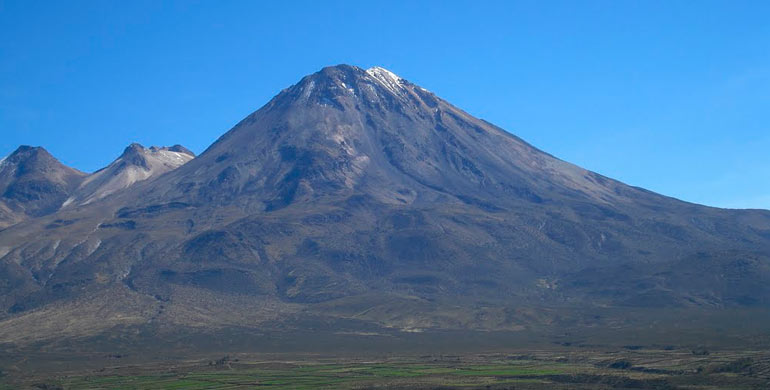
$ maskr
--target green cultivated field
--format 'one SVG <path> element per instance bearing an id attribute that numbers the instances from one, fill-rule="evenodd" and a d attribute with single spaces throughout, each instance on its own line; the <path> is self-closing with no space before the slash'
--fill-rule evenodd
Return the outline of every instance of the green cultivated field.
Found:
<path id="1" fill-rule="evenodd" d="M 525 354 L 504 354 L 461 356 L 430 356 L 374 359 L 370 360 L 313 358 L 265 361 L 244 355 L 223 357 L 215 360 L 155 365 L 137 365 L 106 367 L 89 372 L 61 373 L 54 375 L 6 376 L 3 389 L 19 388 L 48 389 L 292 389 L 301 390 L 326 389 L 605 389 L 770 389 L 770 354 L 762 352 L 717 352 L 682 350 L 637 350 L 621 349 L 614 351 L 542 351 Z"/>

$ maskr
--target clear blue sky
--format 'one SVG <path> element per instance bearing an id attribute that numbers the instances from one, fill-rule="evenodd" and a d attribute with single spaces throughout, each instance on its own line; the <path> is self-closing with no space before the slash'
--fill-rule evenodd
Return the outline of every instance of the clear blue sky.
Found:
<path id="1" fill-rule="evenodd" d="M 770 208 L 770 1 L 479 1 L 179 1 L 0 1 L 0 155 L 10 154 L 19 144 L 43 145 L 66 164 L 91 172 L 111 162 L 131 141 L 153 146 L 180 143 L 199 153 L 245 115 L 260 107 L 282 89 L 326 65 L 346 63 L 367 67 L 379 64 L 432 91 L 474 115 L 489 120 L 558 157 L 628 183 L 687 200 L 716 206 Z"/>

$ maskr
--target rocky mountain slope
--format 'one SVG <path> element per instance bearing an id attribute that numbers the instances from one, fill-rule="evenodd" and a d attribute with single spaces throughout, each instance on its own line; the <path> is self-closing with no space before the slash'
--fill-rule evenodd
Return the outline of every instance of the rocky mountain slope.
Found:
<path id="1" fill-rule="evenodd" d="M 41 147 L 21 146 L 10 155 L 0 160 L 0 229 L 8 226 L 30 217 L 37 217 L 57 211 L 61 205 L 74 190 L 86 174 L 62 164 Z"/>
<path id="2" fill-rule="evenodd" d="M 92 335 L 120 327 L 151 327 L 155 329 L 312 328 L 342 321 L 351 328 L 520 330 L 550 324 L 608 325 L 596 312 L 617 308 L 768 308 L 770 296 L 770 212 L 762 210 L 724 210 L 688 203 L 624 184 L 557 159 L 492 124 L 473 117 L 430 92 L 382 68 L 363 69 L 344 65 L 325 68 L 283 91 L 220 138 L 198 157 L 154 180 L 143 181 L 103 199 L 81 197 L 80 205 L 0 231 L 0 308 L 5 313 L 0 325 L 0 339 L 20 343 L 43 339 Z"/>
<path id="3" fill-rule="evenodd" d="M 124 189 L 140 181 L 146 180 L 177 168 L 195 157 L 194 153 L 180 145 L 169 147 L 154 147 L 146 148 L 139 144 L 135 143 L 127 147 L 121 156 L 106 167 L 97 171 L 85 178 L 72 195 L 64 202 L 63 207 L 87 204 Z"/>
<path id="4" fill-rule="evenodd" d="M 21 146 L 9 156 L 0 160 L 0 230 L 27 219 L 51 214 L 63 208 L 86 204 L 127 188 L 137 182 L 152 178 L 179 167 L 193 158 L 194 153 L 180 145 L 169 147 L 154 147 L 147 148 L 135 143 L 125 149 L 122 155 L 108 166 L 89 175 L 62 164 L 42 147 Z"/>

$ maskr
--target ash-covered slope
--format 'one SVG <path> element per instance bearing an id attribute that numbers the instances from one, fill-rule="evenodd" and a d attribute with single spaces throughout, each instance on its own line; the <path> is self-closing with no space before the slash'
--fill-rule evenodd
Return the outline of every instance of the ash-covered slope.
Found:
<path id="1" fill-rule="evenodd" d="M 119 324 L 201 327 L 302 326 L 308 318 L 334 318 L 396 328 L 516 329 L 554 321 L 556 308 L 579 308 L 582 314 L 609 307 L 768 307 L 770 300 L 770 212 L 758 210 L 722 210 L 687 203 L 623 184 L 557 159 L 485 121 L 476 119 L 426 90 L 380 68 L 364 69 L 340 64 L 305 77 L 235 126 L 198 157 L 157 179 L 140 183 L 111 196 L 0 232 L 0 272 L 6 282 L 0 304 L 9 318 L 0 324 L 0 338 L 9 337 L 42 316 L 87 318 L 93 307 Z M 73 334 L 98 332 L 106 328 L 68 328 Z M 44 331 L 27 331 L 32 340 Z"/>
<path id="2" fill-rule="evenodd" d="M 195 157 L 194 153 L 180 145 L 169 147 L 154 147 L 147 148 L 135 143 L 126 148 L 121 156 L 106 167 L 91 174 L 87 174 L 62 164 L 42 147 L 21 146 L 10 155 L 0 160 L 0 229 L 4 228 L 28 219 L 51 214 L 62 208 L 83 205 L 125 189 L 136 183 L 162 174 L 177 168 Z"/>
<path id="3" fill-rule="evenodd" d="M 85 176 L 85 174 L 62 164 L 42 147 L 21 146 L 10 155 L 0 160 L 0 229 L 31 217 L 36 217 L 56 212 L 62 204 Z"/>
<path id="4" fill-rule="evenodd" d="M 492 197 L 498 202 L 544 202 L 539 192 L 551 199 L 568 197 L 603 203 L 625 201 L 631 196 L 644 198 L 650 196 L 626 187 L 631 193 L 620 197 L 612 186 L 614 182 L 601 183 L 604 179 L 546 154 L 492 125 L 471 117 L 427 91 L 379 67 L 365 71 L 354 67 L 340 66 L 325 69 L 284 91 L 264 107 L 244 120 L 209 148 L 195 163 L 155 186 L 162 194 L 156 201 L 176 200 L 197 203 L 215 200 L 225 203 L 240 196 L 254 208 L 270 211 L 332 194 L 343 194 L 352 190 L 364 193 L 384 203 L 393 204 L 432 203 L 438 195 L 463 204 L 473 204 L 475 198 Z"/>
<path id="5" fill-rule="evenodd" d="M 158 147 L 154 146 L 146 148 L 139 144 L 133 143 L 126 148 L 120 157 L 104 168 L 97 171 L 85 178 L 72 195 L 64 202 L 63 207 L 87 204 L 127 188 L 136 183 L 162 174 L 180 167 L 195 157 L 194 153 L 180 145 L 169 147 Z"/>

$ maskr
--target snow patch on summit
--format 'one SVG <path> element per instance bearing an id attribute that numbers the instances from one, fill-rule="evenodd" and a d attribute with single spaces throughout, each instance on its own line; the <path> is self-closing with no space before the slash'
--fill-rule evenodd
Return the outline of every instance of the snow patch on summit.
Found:
<path id="1" fill-rule="evenodd" d="M 392 92 L 396 94 L 401 94 L 403 90 L 404 79 L 392 72 L 384 68 L 380 67 L 373 67 L 366 70 L 366 73 Z"/>
<path id="2" fill-rule="evenodd" d="M 5 156 L 0 159 L 0 173 L 10 176 L 14 174 L 15 170 L 15 168 L 14 164 L 8 161 L 9 156 Z"/>

